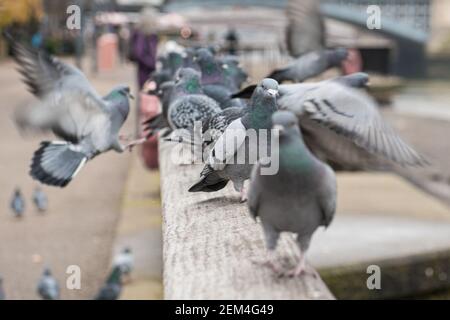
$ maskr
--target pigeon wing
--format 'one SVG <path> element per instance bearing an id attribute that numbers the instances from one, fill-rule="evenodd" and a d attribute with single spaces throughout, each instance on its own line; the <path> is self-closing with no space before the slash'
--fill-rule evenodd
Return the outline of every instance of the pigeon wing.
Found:
<path id="1" fill-rule="evenodd" d="M 327 142 L 338 147 L 341 143 L 337 140 L 348 139 L 358 147 L 363 149 L 373 155 L 381 155 L 387 159 L 403 165 L 422 165 L 427 162 L 424 158 L 400 138 L 394 130 L 383 120 L 373 99 L 360 91 L 335 83 L 330 82 L 317 87 L 311 90 L 306 91 L 300 99 L 295 99 L 295 94 L 279 100 L 281 109 L 288 109 L 300 116 L 300 125 L 307 123 L 311 128 L 311 123 L 316 124 L 316 134 L 330 130 L 337 134 L 334 137 L 335 141 Z"/>

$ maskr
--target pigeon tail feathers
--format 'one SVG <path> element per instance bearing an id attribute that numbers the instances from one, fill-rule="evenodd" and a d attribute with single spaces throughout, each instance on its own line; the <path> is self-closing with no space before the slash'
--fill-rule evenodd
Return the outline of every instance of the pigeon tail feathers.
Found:
<path id="1" fill-rule="evenodd" d="M 30 175 L 36 180 L 48 185 L 64 187 L 74 178 L 84 165 L 87 160 L 87 156 L 83 153 L 75 150 L 76 145 L 66 142 L 54 141 L 52 142 L 46 141 L 41 143 L 40 147 L 34 154 L 31 166 Z"/>

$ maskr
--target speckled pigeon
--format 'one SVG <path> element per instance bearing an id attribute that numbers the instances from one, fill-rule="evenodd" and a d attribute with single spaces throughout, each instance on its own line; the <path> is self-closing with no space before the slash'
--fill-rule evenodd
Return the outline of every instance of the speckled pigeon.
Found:
<path id="1" fill-rule="evenodd" d="M 121 266 L 115 266 L 110 273 L 106 282 L 102 288 L 101 288 L 96 297 L 95 300 L 117 300 L 120 296 L 122 289 L 121 279 L 122 275 Z"/>
<path id="2" fill-rule="evenodd" d="M 204 122 L 211 116 L 220 112 L 221 110 L 217 102 L 203 93 L 200 81 L 200 73 L 194 69 L 188 68 L 181 68 L 177 73 L 175 82 L 170 99 L 170 104 L 167 113 L 167 121 L 172 130 L 179 129 L 193 129 L 195 121 Z M 154 118 L 147 122 L 147 128 L 151 132 L 158 128 L 152 120 Z"/>
<path id="3" fill-rule="evenodd" d="M 277 110 L 276 99 L 278 92 L 278 83 L 272 79 L 263 79 L 256 89 L 243 116 L 231 122 L 228 126 L 225 131 L 216 142 L 211 152 L 206 165 L 201 173 L 201 179 L 188 190 L 191 192 L 213 192 L 221 189 L 225 187 L 230 179 L 233 183 L 234 187 L 236 191 L 241 192 L 241 199 L 245 200 L 244 181 L 250 177 L 251 169 L 253 165 L 249 160 L 249 153 L 258 156 L 262 153 L 258 148 L 259 142 L 251 141 L 247 138 L 247 130 L 252 129 L 257 130 L 257 136 L 259 141 L 260 129 L 270 129 L 271 125 L 271 116 Z M 245 161 L 238 161 L 238 157 L 245 155 Z M 265 141 L 268 149 L 270 149 L 270 141 Z M 267 155 L 271 150 L 266 150 Z"/>
<path id="4" fill-rule="evenodd" d="M 102 98 L 93 88 L 82 72 L 73 66 L 69 65 L 42 51 L 35 50 L 19 43 L 10 38 L 15 59 L 29 89 L 39 100 L 32 105 L 21 109 L 16 113 L 16 123 L 22 128 L 50 130 L 63 141 L 44 141 L 33 157 L 30 173 L 33 178 L 45 184 L 62 187 L 66 186 L 77 174 L 87 161 L 104 152 L 112 150 L 122 153 L 125 149 L 143 141 L 133 141 L 124 146 L 119 142 L 119 130 L 128 116 L 130 91 L 128 86 L 119 86 L 115 88 L 106 96 Z"/>
<path id="5" fill-rule="evenodd" d="M 295 268 L 286 272 L 285 275 L 298 276 L 305 271 L 305 255 L 310 243 L 312 235 L 319 226 L 328 227 L 332 220 L 336 209 L 336 181 L 335 174 L 329 166 L 319 160 L 309 151 L 302 138 L 296 116 L 288 111 L 279 111 L 274 114 L 272 119 L 273 127 L 279 136 L 279 148 L 273 151 L 271 158 L 278 157 L 279 169 L 275 175 L 262 174 L 262 165 L 259 161 L 252 170 L 248 201 L 249 211 L 254 218 L 259 217 L 263 228 L 267 248 L 270 254 L 268 264 L 278 272 L 281 272 L 279 265 L 274 259 L 274 252 L 281 232 L 291 232 L 296 234 L 296 241 L 300 251 L 300 260 Z"/>
<path id="6" fill-rule="evenodd" d="M 10 206 L 13 212 L 14 216 L 19 218 L 22 217 L 25 209 L 25 201 L 19 188 L 16 188 L 13 195 Z"/>
<path id="7" fill-rule="evenodd" d="M 58 300 L 60 297 L 60 289 L 56 279 L 53 277 L 51 272 L 49 268 L 45 268 L 43 274 L 38 282 L 37 291 L 40 297 L 45 300 Z"/>
<path id="8" fill-rule="evenodd" d="M 335 49 L 327 49 L 309 52 L 296 59 L 284 68 L 274 70 L 268 77 L 276 80 L 281 83 L 285 81 L 301 82 L 309 78 L 315 77 L 328 69 L 338 66 L 347 58 L 348 54 L 347 50 L 344 48 L 337 48 Z"/>

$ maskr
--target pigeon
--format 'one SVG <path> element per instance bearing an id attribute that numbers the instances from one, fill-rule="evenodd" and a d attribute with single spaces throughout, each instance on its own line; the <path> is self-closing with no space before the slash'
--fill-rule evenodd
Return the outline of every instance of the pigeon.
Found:
<path id="1" fill-rule="evenodd" d="M 314 77 L 331 68 L 339 66 L 347 57 L 349 52 L 344 48 L 338 48 L 334 49 L 327 49 L 309 52 L 301 56 L 284 68 L 274 70 L 268 77 L 276 80 L 281 83 L 285 81 L 302 82 L 307 79 Z"/>
<path id="2" fill-rule="evenodd" d="M 87 161 L 102 153 L 112 150 L 119 152 L 145 141 L 141 139 L 129 142 L 125 145 L 120 144 L 118 132 L 129 114 L 129 97 L 133 97 L 128 86 L 120 85 L 113 89 L 109 94 L 102 98 L 93 88 L 82 72 L 75 67 L 65 63 L 42 51 L 32 49 L 9 38 L 12 46 L 14 57 L 29 89 L 38 99 L 37 103 L 22 109 L 16 114 L 16 122 L 20 128 L 26 128 L 44 130 L 51 130 L 62 141 L 43 141 L 33 156 L 30 173 L 33 178 L 45 184 L 54 186 L 65 187 L 78 173 Z"/>
<path id="3" fill-rule="evenodd" d="M 232 89 L 236 89 L 236 90 L 240 89 L 242 85 L 247 79 L 248 75 L 241 67 L 239 61 L 237 57 L 228 55 L 229 56 L 222 57 L 218 59 L 222 66 L 225 77 L 228 81 L 228 86 Z"/>
<path id="4" fill-rule="evenodd" d="M 0 300 L 6 300 L 6 297 L 5 292 L 3 286 L 3 279 L 0 275 Z"/>
<path id="5" fill-rule="evenodd" d="M 118 266 L 121 270 L 122 276 L 129 276 L 133 269 L 134 265 L 134 259 L 132 251 L 130 247 L 125 247 L 120 253 L 116 255 L 115 260 L 114 258 L 113 266 Z"/>
<path id="6" fill-rule="evenodd" d="M 317 82 L 312 82 L 292 84 L 280 84 L 280 90 L 284 88 L 296 88 L 287 91 L 297 91 L 298 94 L 303 93 L 313 88 L 332 82 L 341 84 L 345 86 L 356 88 L 367 88 L 369 81 L 369 74 L 362 72 L 355 73 L 343 76 L 339 76 L 329 79 Z M 250 99 L 251 96 L 257 85 L 253 84 L 248 86 L 244 88 L 238 92 L 232 94 L 230 97 L 233 98 Z"/>
<path id="7" fill-rule="evenodd" d="M 245 201 L 244 181 L 249 178 L 253 164 L 249 161 L 251 156 L 259 156 L 262 150 L 257 150 L 260 143 L 259 134 L 261 129 L 269 130 L 271 126 L 271 116 L 277 109 L 276 99 L 278 92 L 278 83 L 272 79 L 263 79 L 256 89 L 243 116 L 231 122 L 224 132 L 216 142 L 210 153 L 207 163 L 201 173 L 201 179 L 190 188 L 188 192 L 212 192 L 217 191 L 225 187 L 230 179 L 233 183 L 235 190 L 241 193 L 241 200 Z M 251 141 L 247 137 L 247 129 L 257 130 L 258 141 Z M 241 163 L 239 158 L 243 155 L 249 155 Z M 270 149 L 270 143 L 266 142 L 267 149 Z"/>
<path id="8" fill-rule="evenodd" d="M 242 101 L 238 99 L 231 99 L 230 96 L 236 90 L 236 86 L 225 76 L 225 71 L 222 64 L 214 58 L 213 54 L 208 49 L 200 48 L 196 53 L 194 59 L 200 67 L 201 71 L 201 83 L 205 94 L 217 101 L 222 109 L 224 109 L 232 106 L 245 107 Z"/>
<path id="9" fill-rule="evenodd" d="M 268 263 L 276 272 L 282 272 L 274 259 L 274 253 L 281 232 L 290 232 L 296 234 L 296 241 L 300 251 L 300 257 L 297 267 L 284 273 L 288 275 L 297 276 L 305 272 L 305 256 L 313 234 L 317 228 L 321 226 L 328 227 L 333 219 L 336 208 L 336 178 L 332 169 L 313 155 L 304 143 L 298 124 L 297 116 L 288 111 L 278 111 L 273 114 L 272 121 L 274 133 L 279 135 L 279 147 L 272 151 L 271 158 L 278 157 L 279 168 L 276 174 L 265 174 L 263 170 L 264 166 L 259 160 L 252 169 L 248 199 L 248 207 L 251 215 L 255 220 L 259 216 L 264 233 L 266 245 L 269 252 L 269 259 Z"/>
<path id="10" fill-rule="evenodd" d="M 202 129 L 203 138 L 202 139 L 205 146 L 209 145 L 217 140 L 224 132 L 228 126 L 235 120 L 244 116 L 246 112 L 246 108 L 238 107 L 229 107 L 214 115 L 208 118 L 204 123 Z"/>
<path id="11" fill-rule="evenodd" d="M 40 297 L 44 300 L 59 300 L 60 296 L 60 291 L 59 286 L 56 279 L 53 277 L 49 268 L 45 268 L 43 274 L 38 282 L 37 291 Z"/>
<path id="12" fill-rule="evenodd" d="M 43 212 L 47 211 L 48 204 L 48 200 L 46 195 L 42 190 L 41 188 L 37 187 L 35 188 L 33 195 L 33 201 L 35 205 L 39 212 L 43 213 Z"/>
<path id="13" fill-rule="evenodd" d="M 170 51 L 172 52 L 167 53 L 167 64 L 163 65 L 163 69 L 169 70 L 172 76 L 174 76 L 178 70 L 179 68 L 183 67 L 183 58 L 182 54 L 179 53 L 174 51 Z"/>
<path id="14" fill-rule="evenodd" d="M 19 218 L 22 217 L 25 209 L 25 201 L 19 188 L 16 188 L 14 192 L 13 197 L 11 201 L 11 208 L 14 214 L 14 216 Z"/>
<path id="15" fill-rule="evenodd" d="M 188 68 L 181 68 L 177 73 L 175 84 L 172 90 L 169 107 L 167 111 L 167 122 L 172 130 L 179 129 L 193 129 L 196 121 L 203 122 L 211 116 L 221 111 L 221 109 L 216 101 L 209 97 L 204 95 L 200 81 L 200 73 L 194 69 Z M 148 137 L 152 135 L 154 130 L 158 128 L 155 124 L 154 117 L 146 122 L 147 126 L 145 129 L 150 131 Z"/>
<path id="16" fill-rule="evenodd" d="M 122 272 L 120 266 L 115 266 L 108 277 L 107 281 L 97 294 L 95 300 L 117 300 L 121 294 L 122 288 L 121 280 Z"/>
<path id="17" fill-rule="evenodd" d="M 159 89 L 155 93 L 158 98 L 160 102 L 161 108 L 161 112 L 144 121 L 143 125 L 150 130 L 147 135 L 147 139 L 155 133 L 155 132 L 164 128 L 168 128 L 169 124 L 167 118 L 168 110 L 170 105 L 173 89 L 175 85 L 175 81 L 167 81 L 160 85 Z M 170 133 L 171 130 L 168 130 L 166 134 Z"/>
<path id="18" fill-rule="evenodd" d="M 356 89 L 365 87 L 368 82 L 368 76 L 363 73 L 356 73 L 351 75 L 339 77 L 314 83 L 283 84 L 279 86 L 279 97 L 277 102 L 280 109 L 289 110 L 295 113 L 299 118 L 299 122 L 305 142 L 314 155 L 331 166 L 335 170 L 390 170 L 393 164 L 404 166 L 421 166 L 426 165 L 428 161 L 399 137 L 397 133 L 383 120 L 376 103 L 368 94 Z M 247 98 L 253 91 L 254 86 L 250 86 L 231 96 Z"/>
<path id="19" fill-rule="evenodd" d="M 298 117 L 303 136 L 307 145 L 315 155 L 335 168 L 351 170 L 363 168 L 372 169 L 388 169 L 394 163 L 403 166 L 423 166 L 428 164 L 428 160 L 405 142 L 383 119 L 374 100 L 366 93 L 333 81 L 329 81 L 315 87 L 310 87 L 306 90 L 300 88 L 301 84 L 286 85 L 280 86 L 280 96 L 278 100 L 278 105 L 281 110 L 289 110 L 295 113 Z"/>

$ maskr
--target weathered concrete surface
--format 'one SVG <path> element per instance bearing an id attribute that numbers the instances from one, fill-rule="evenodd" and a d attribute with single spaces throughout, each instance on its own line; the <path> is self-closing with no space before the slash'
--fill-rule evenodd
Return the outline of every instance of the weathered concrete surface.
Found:
<path id="1" fill-rule="evenodd" d="M 135 263 L 131 282 L 126 284 L 123 288 L 121 299 L 162 299 L 163 295 L 162 282 L 162 255 L 161 214 L 159 171 L 148 171 L 144 166 L 139 156 L 140 149 L 132 155 L 123 196 L 122 208 L 114 245 L 114 254 L 120 252 L 125 246 L 129 246 L 133 251 Z"/>
<path id="2" fill-rule="evenodd" d="M 188 193 L 188 188 L 199 176 L 203 165 L 175 165 L 169 157 L 173 145 L 167 143 L 160 144 L 161 184 L 163 211 L 163 252 L 164 274 L 164 298 L 169 299 L 332 299 L 333 297 L 323 282 L 309 275 L 296 278 L 279 278 L 268 268 L 261 265 L 260 261 L 265 259 L 267 251 L 264 246 L 261 227 L 249 216 L 246 204 L 239 203 L 239 195 L 229 186 L 217 193 Z M 284 236 L 279 243 L 278 254 L 293 266 L 294 260 L 297 256 L 297 250 L 292 237 Z"/>
<path id="3" fill-rule="evenodd" d="M 442 203 L 415 188 L 397 176 L 388 174 L 358 173 L 358 174 L 338 174 L 338 210 L 335 219 L 327 231 L 321 230 L 316 233 L 310 249 L 309 260 L 314 267 L 318 268 L 326 283 L 338 298 L 384 298 L 409 296 L 450 287 L 450 274 L 447 266 L 450 261 L 450 209 Z M 373 264 L 380 266 L 382 277 L 382 290 L 368 290 L 366 284 L 368 276 L 367 267 Z"/>

